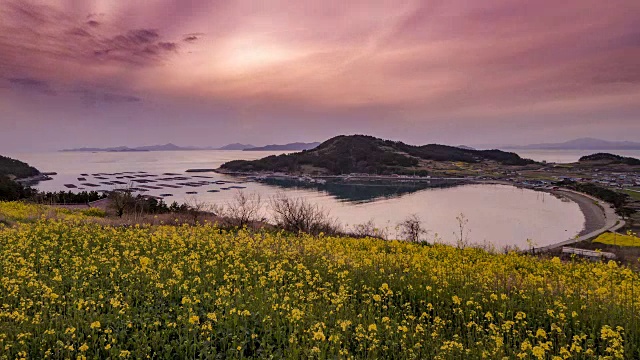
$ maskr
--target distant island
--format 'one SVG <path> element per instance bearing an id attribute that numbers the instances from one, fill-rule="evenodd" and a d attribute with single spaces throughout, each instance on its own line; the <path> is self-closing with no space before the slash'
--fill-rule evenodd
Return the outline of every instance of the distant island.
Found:
<path id="1" fill-rule="evenodd" d="M 545 143 L 520 146 L 511 145 L 502 147 L 504 149 L 521 149 L 544 150 L 640 150 L 640 142 L 620 141 L 611 141 L 593 138 L 580 138 L 560 143 Z"/>
<path id="2" fill-rule="evenodd" d="M 296 151 L 309 150 L 315 148 L 321 144 L 319 142 L 305 143 L 300 142 L 291 143 L 282 145 L 273 144 L 260 147 L 245 148 L 244 151 Z"/>
<path id="3" fill-rule="evenodd" d="M 297 142 L 281 145 L 273 144 L 259 147 L 249 144 L 234 143 L 219 147 L 213 147 L 179 146 L 172 143 L 161 145 L 156 145 L 133 147 L 124 146 L 100 148 L 96 147 L 88 147 L 65 149 L 59 151 L 64 152 L 136 152 L 159 151 L 183 151 L 206 150 L 233 150 L 256 151 L 296 151 L 312 149 L 321 143 L 305 143 Z"/>
<path id="4" fill-rule="evenodd" d="M 625 157 L 613 154 L 607 153 L 598 153 L 594 154 L 581 157 L 578 162 L 581 163 L 597 163 L 605 165 L 613 165 L 618 164 L 636 166 L 640 166 L 640 159 L 629 157 Z"/>
<path id="5" fill-rule="evenodd" d="M 354 173 L 379 174 L 426 174 L 443 167 L 437 162 L 452 162 L 455 168 L 469 168 L 463 164 L 488 165 L 507 165 L 518 166 L 537 165 L 535 161 L 522 158 L 516 154 L 499 150 L 473 150 L 451 146 L 434 144 L 418 146 L 362 135 L 352 135 L 350 136 L 337 136 L 322 143 L 313 149 L 290 154 L 274 155 L 253 161 L 237 160 L 225 163 L 219 168 L 220 172 L 274 172 L 336 175 Z"/>

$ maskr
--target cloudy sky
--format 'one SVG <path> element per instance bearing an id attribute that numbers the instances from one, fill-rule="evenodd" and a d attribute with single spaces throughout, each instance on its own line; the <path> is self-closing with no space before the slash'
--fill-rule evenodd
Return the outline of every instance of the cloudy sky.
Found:
<path id="1" fill-rule="evenodd" d="M 0 150 L 47 150 L 80 146 L 142 145 L 172 142 L 183 145 L 221 145 L 232 142 L 261 144 L 300 141 L 320 141 L 337 134 L 362 133 L 414 143 L 499 144 L 559 141 L 586 136 L 640 141 L 640 0 L 544 0 L 528 1 L 506 0 L 363 1 L 249 0 L 102 0 L 30 1 L 0 0 Z"/>

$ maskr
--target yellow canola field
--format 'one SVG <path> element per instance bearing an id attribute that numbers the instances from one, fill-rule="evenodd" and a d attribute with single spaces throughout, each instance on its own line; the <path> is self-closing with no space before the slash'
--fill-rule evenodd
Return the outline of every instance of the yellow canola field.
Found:
<path id="1" fill-rule="evenodd" d="M 630 247 L 640 247 L 640 237 L 633 234 L 622 235 L 614 233 L 607 232 L 598 236 L 593 242 L 611 245 Z"/>
<path id="2" fill-rule="evenodd" d="M 111 227 L 82 221 L 85 215 L 71 213 L 68 218 L 39 220 L 10 226 L 0 225 L 0 359 L 29 358 L 167 358 L 238 358 L 505 359 L 605 359 L 640 358 L 640 330 L 637 313 L 640 306 L 640 275 L 615 263 L 563 262 L 556 258 L 546 260 L 519 254 L 492 254 L 474 248 L 460 249 L 443 245 L 427 246 L 395 241 L 240 231 L 226 232 L 212 225 Z M 19 209 L 6 217 L 20 218 L 26 209 Z"/>

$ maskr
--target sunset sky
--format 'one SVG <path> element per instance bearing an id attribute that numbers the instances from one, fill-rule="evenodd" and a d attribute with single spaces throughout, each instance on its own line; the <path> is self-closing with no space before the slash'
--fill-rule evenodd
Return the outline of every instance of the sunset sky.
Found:
<path id="1" fill-rule="evenodd" d="M 147 145 L 171 142 L 181 145 L 215 146 L 233 142 L 262 144 L 301 141 L 321 141 L 338 134 L 361 133 L 413 143 L 504 144 L 561 141 L 583 136 L 640 141 L 640 0 L 569 0 L 563 1 L 467 0 L 426 1 L 182 0 L 106 0 L 28 1 L 0 0 L 0 150 L 49 150 L 85 146 Z"/>

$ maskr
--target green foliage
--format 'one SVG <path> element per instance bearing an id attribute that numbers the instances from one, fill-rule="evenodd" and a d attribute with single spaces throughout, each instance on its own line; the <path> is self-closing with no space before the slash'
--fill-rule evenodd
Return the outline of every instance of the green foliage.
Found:
<path id="1" fill-rule="evenodd" d="M 640 165 L 640 159 L 629 157 L 625 157 L 613 154 L 607 153 L 598 153 L 590 155 L 584 156 L 579 159 L 579 162 L 586 162 L 591 161 L 606 162 L 618 164 L 625 164 L 635 166 Z"/>
<path id="2" fill-rule="evenodd" d="M 559 184 L 572 189 L 595 197 L 605 201 L 613 205 L 619 215 L 628 216 L 636 212 L 632 209 L 626 207 L 629 199 L 629 195 L 602 187 L 592 183 L 578 183 L 566 180 Z"/>
<path id="3" fill-rule="evenodd" d="M 106 215 L 105 211 L 101 209 L 97 208 L 88 208 L 90 209 L 82 210 L 81 212 L 83 215 L 91 217 L 105 217 Z"/>
<path id="4" fill-rule="evenodd" d="M 12 175 L 18 178 L 22 178 L 34 176 L 40 174 L 38 170 L 24 162 L 7 157 L 0 156 L 0 175 Z"/>
<path id="5" fill-rule="evenodd" d="M 76 193 L 71 191 L 60 191 L 58 192 L 39 192 L 32 195 L 29 200 L 37 203 L 48 204 L 84 204 L 106 198 L 106 194 L 95 191 L 84 191 Z"/>
<path id="6" fill-rule="evenodd" d="M 11 201 L 23 199 L 31 196 L 36 192 L 32 189 L 24 186 L 14 181 L 3 175 L 0 175 L 0 201 Z"/>

